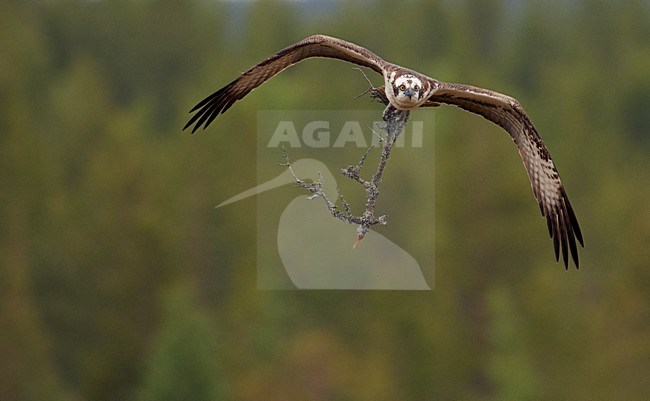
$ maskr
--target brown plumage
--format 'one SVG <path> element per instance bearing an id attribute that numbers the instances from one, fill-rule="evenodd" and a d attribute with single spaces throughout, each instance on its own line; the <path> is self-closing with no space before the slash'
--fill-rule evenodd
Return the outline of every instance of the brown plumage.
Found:
<path id="1" fill-rule="evenodd" d="M 385 104 L 401 109 L 413 109 L 423 107 L 433 107 L 443 104 L 453 105 L 479 115 L 503 128 L 514 141 L 523 160 L 535 198 L 538 202 L 542 214 L 546 219 L 549 233 L 553 241 L 556 260 L 562 255 L 564 264 L 568 268 L 569 252 L 577 268 L 579 264 L 576 240 L 584 247 L 584 243 L 579 225 L 549 152 L 524 109 L 516 99 L 493 91 L 462 84 L 444 83 L 419 73 L 385 61 L 367 49 L 342 40 L 322 35 L 313 35 L 278 52 L 241 74 L 238 78 L 197 104 L 190 112 L 196 112 L 183 129 L 194 124 L 193 133 L 201 126 L 206 127 L 220 114 L 225 112 L 236 102 L 276 74 L 304 59 L 314 57 L 324 57 L 344 60 L 371 69 L 384 77 L 385 86 L 370 89 L 370 94 Z"/>

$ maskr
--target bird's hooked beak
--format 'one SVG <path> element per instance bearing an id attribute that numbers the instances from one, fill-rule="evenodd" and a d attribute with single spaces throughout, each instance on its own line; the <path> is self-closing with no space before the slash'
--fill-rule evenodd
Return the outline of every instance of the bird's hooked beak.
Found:
<path id="1" fill-rule="evenodd" d="M 409 97 L 410 100 L 415 93 L 415 91 L 411 88 L 407 88 L 404 92 L 405 95 Z"/>

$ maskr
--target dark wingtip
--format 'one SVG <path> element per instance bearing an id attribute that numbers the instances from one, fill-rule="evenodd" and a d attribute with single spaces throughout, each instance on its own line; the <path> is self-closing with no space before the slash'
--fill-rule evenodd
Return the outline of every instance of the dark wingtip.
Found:
<path id="1" fill-rule="evenodd" d="M 567 210 L 569 214 L 572 228 L 575 235 L 575 236 L 582 247 L 584 247 L 584 243 L 583 238 L 579 224 L 574 212 L 570 204 L 567 205 Z"/>
<path id="2" fill-rule="evenodd" d="M 579 257 L 577 249 L 575 242 L 575 239 L 571 237 L 571 239 L 569 243 L 572 259 L 576 267 L 576 269 L 579 269 Z"/>
<path id="3" fill-rule="evenodd" d="M 559 229 L 561 234 L 561 247 L 564 265 L 568 270 L 568 252 L 569 254 L 568 245 L 568 241 L 567 224 L 564 213 L 561 209 L 559 212 L 559 221 L 560 225 Z"/>
<path id="4" fill-rule="evenodd" d="M 219 114 L 223 113 L 223 111 L 221 111 L 217 108 L 215 108 L 215 109 L 211 111 L 210 115 L 207 119 L 204 125 L 204 129 L 208 127 Z"/>
<path id="5" fill-rule="evenodd" d="M 190 113 L 196 112 L 184 127 L 183 131 L 196 122 L 196 123 L 191 133 L 194 134 L 202 125 L 204 129 L 214 120 L 214 118 L 225 111 L 223 103 L 228 101 L 228 91 L 236 81 L 222 88 L 208 96 L 195 105 L 190 111 Z"/>
<path id="6" fill-rule="evenodd" d="M 575 233 L 572 228 L 572 224 L 567 226 L 568 232 L 569 246 L 572 258 L 577 270 L 579 267 L 579 261 L 578 252 L 577 248 L 576 243 Z"/>
<path id="7" fill-rule="evenodd" d="M 559 261 L 560 237 L 557 224 L 557 221 L 554 221 L 554 229 L 551 236 L 553 240 L 554 251 L 556 260 L 556 262 L 560 262 Z M 553 220 L 555 220 L 557 216 L 552 216 Z"/>
<path id="8" fill-rule="evenodd" d="M 567 216 L 569 220 L 567 226 L 570 242 L 569 240 L 569 244 L 571 251 L 572 257 L 577 270 L 579 268 L 579 258 L 577 245 L 576 244 L 576 238 L 578 242 L 584 249 L 584 242 L 580 227 L 576 216 L 566 194 L 563 189 L 563 193 L 565 201 L 565 208 Z"/>
<path id="9" fill-rule="evenodd" d="M 190 119 L 183 128 L 182 130 L 184 131 L 189 127 L 200 117 L 201 113 L 199 112 L 190 118 Z M 197 127 L 195 126 L 192 131 L 193 134 Z M 197 125 L 198 127 L 198 124 Z"/>

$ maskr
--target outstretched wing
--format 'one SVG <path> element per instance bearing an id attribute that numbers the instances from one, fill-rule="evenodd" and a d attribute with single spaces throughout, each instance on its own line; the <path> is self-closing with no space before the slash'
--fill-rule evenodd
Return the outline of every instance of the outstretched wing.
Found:
<path id="1" fill-rule="evenodd" d="M 375 54 L 364 48 L 343 40 L 322 35 L 313 35 L 270 56 L 245 72 L 229 84 L 198 103 L 190 112 L 197 111 L 183 129 L 196 123 L 191 132 L 195 132 L 200 126 L 207 127 L 217 116 L 230 108 L 236 101 L 241 99 L 254 89 L 283 70 L 300 61 L 312 57 L 323 57 L 339 59 L 370 68 L 378 73 L 383 75 L 383 70 L 387 63 Z"/>
<path id="2" fill-rule="evenodd" d="M 439 87 L 428 100 L 432 102 L 450 104 L 479 115 L 498 125 L 508 132 L 517 146 L 524 163 L 535 197 L 539 204 L 541 212 L 546 219 L 550 236 L 553 240 L 556 260 L 559 260 L 560 248 L 564 263 L 568 269 L 568 259 L 569 249 L 577 269 L 579 264 L 576 240 L 584 247 L 584 243 L 578 222 L 550 154 L 524 109 L 516 99 L 491 91 L 466 85 L 439 82 Z"/>

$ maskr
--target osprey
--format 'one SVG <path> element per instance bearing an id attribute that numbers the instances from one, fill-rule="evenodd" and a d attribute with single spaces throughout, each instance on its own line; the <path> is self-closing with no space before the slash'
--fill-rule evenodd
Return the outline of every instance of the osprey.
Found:
<path id="1" fill-rule="evenodd" d="M 338 59 L 369 68 L 384 77 L 384 87 L 370 89 L 371 94 L 386 104 L 400 110 L 408 110 L 424 107 L 435 107 L 443 103 L 455 106 L 479 115 L 503 128 L 513 139 L 523 160 L 535 198 L 547 223 L 549 234 L 553 241 L 556 262 L 561 252 L 567 269 L 569 251 L 577 268 L 579 264 L 576 240 L 584 247 L 581 231 L 576 217 L 549 152 L 524 109 L 516 99 L 493 91 L 467 85 L 442 82 L 412 70 L 387 62 L 369 50 L 344 40 L 322 35 L 313 35 L 270 56 L 243 73 L 235 80 L 198 103 L 189 113 L 196 112 L 183 129 L 195 124 L 192 133 L 202 126 L 206 127 L 220 114 L 225 112 L 237 101 L 278 73 L 302 60 L 313 57 L 321 57 Z"/>

